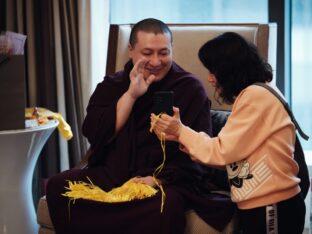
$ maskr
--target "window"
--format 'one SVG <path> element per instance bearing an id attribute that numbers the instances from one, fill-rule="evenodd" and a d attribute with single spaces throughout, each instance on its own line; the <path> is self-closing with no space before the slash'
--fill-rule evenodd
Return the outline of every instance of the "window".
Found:
<path id="1" fill-rule="evenodd" d="M 155 17 L 167 23 L 242 23 L 246 22 L 251 23 L 266 23 L 268 20 L 267 5 L 267 1 L 234 0 L 195 0 L 197 1 L 189 0 L 159 0 L 156 2 L 153 0 L 110 0 L 110 22 L 114 24 L 129 23 L 134 23 L 144 18 Z"/>
<path id="2" fill-rule="evenodd" d="M 312 71 L 312 43 L 311 45 L 312 37 L 312 0 L 300 0 L 298 1 L 291 1 L 291 78 L 291 95 L 290 95 L 293 111 L 303 131 L 312 138 L 312 123 L 311 119 L 312 111 L 312 97 L 311 93 L 312 81 L 311 77 Z M 306 151 L 309 151 L 308 154 L 312 154 L 312 142 L 310 138 L 309 141 L 301 140 L 303 147 Z"/>

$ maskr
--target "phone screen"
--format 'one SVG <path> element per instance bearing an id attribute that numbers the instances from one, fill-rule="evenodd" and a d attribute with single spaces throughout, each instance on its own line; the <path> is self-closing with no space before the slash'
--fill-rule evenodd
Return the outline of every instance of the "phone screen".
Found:
<path id="1" fill-rule="evenodd" d="M 158 91 L 160 92 L 155 92 L 153 98 L 153 113 L 157 114 L 164 113 L 168 114 L 169 115 L 173 115 L 173 91 Z"/>

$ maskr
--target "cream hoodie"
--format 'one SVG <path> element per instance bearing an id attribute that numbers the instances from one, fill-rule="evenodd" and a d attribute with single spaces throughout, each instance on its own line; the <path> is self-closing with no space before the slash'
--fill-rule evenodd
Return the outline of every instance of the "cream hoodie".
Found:
<path id="1" fill-rule="evenodd" d="M 243 90 L 236 99 L 231 114 L 228 119 L 226 124 L 220 132 L 218 137 L 211 138 L 206 134 L 202 132 L 198 133 L 187 127 L 182 128 L 179 140 L 182 145 L 183 150 L 203 163 L 207 165 L 220 166 L 226 165 L 229 182 L 231 186 L 231 198 L 236 203 L 240 209 L 249 209 L 275 203 L 289 198 L 300 192 L 299 183 L 300 179 L 296 177 L 299 168 L 293 158 L 295 138 L 295 128 L 288 114 L 279 100 L 263 87 L 252 85 Z"/>

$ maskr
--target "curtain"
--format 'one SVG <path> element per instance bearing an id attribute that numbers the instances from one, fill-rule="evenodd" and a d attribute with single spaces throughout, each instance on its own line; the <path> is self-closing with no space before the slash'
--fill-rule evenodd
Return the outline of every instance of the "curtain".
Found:
<path id="1" fill-rule="evenodd" d="M 43 0 L 0 0 L 0 26 L 1 31 L 11 31 L 21 33 L 27 35 L 25 50 L 25 68 L 26 72 L 25 76 L 27 89 L 27 106 L 31 107 L 36 106 L 47 108 L 52 111 L 61 113 L 72 129 L 74 137 L 70 141 L 63 140 L 56 130 L 51 136 L 41 152 L 35 171 L 33 188 L 35 205 L 44 191 L 43 178 L 47 178 L 52 175 L 73 166 L 79 162 L 87 149 L 87 143 L 81 132 L 81 127 L 84 116 L 82 79 L 87 79 L 90 73 L 88 66 L 81 66 L 81 57 L 88 56 L 89 39 L 90 31 L 90 1 L 86 0 Z M 83 22 L 80 17 L 84 17 Z"/>

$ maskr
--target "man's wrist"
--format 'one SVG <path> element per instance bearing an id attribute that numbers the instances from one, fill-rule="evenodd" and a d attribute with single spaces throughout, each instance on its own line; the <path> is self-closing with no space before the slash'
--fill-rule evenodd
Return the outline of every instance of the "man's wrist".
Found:
<path id="1" fill-rule="evenodd" d="M 135 102 L 137 98 L 133 95 L 131 94 L 129 90 L 127 91 L 126 91 L 124 95 L 125 95 L 128 100 L 132 102 Z"/>

